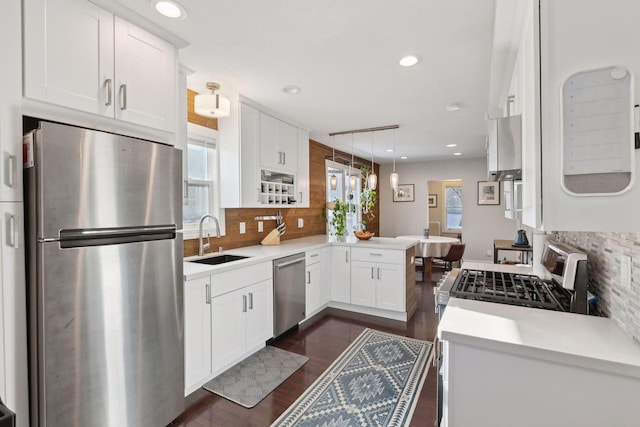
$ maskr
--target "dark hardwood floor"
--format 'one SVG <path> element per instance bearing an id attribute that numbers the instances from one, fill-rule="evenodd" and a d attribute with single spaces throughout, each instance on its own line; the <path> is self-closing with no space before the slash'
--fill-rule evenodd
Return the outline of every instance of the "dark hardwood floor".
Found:
<path id="1" fill-rule="evenodd" d="M 433 285 L 422 282 L 416 282 L 417 311 L 407 323 L 330 309 L 326 310 L 303 325 L 281 337 L 271 344 L 280 348 L 308 356 L 309 361 L 255 407 L 248 409 L 201 389 L 187 396 L 187 410 L 172 423 L 172 427 L 252 426 L 259 427 L 268 426 L 296 400 L 366 327 L 433 342 L 436 333 L 437 321 L 433 301 Z M 410 425 L 414 427 L 434 426 L 436 414 L 436 378 L 434 369 L 431 365 Z M 438 280 L 441 273 L 435 272 L 432 280 Z"/>

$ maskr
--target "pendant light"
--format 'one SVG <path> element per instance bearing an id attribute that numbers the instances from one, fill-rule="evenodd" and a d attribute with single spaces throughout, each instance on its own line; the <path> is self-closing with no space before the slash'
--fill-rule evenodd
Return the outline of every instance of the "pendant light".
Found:
<path id="1" fill-rule="evenodd" d="M 353 153 L 354 149 L 354 145 L 353 132 L 351 135 L 352 143 L 352 147 L 351 151 L 352 151 L 351 161 L 349 173 L 350 173 L 350 181 L 349 185 L 351 190 L 355 190 L 356 188 L 356 177 L 353 173 L 352 168 L 354 164 L 354 155 Z"/>
<path id="2" fill-rule="evenodd" d="M 205 86 L 212 92 L 209 94 L 199 94 L 194 97 L 194 110 L 195 114 L 205 117 L 212 118 L 220 118 L 230 116 L 230 103 L 229 99 L 214 93 L 216 90 L 221 89 L 219 83 L 209 82 Z"/>
<path id="3" fill-rule="evenodd" d="M 377 186 L 377 176 L 374 171 L 374 151 L 373 153 L 374 147 L 374 133 L 372 130 L 371 135 L 372 147 L 371 151 L 372 151 L 371 165 L 371 169 L 370 173 L 368 177 L 368 186 L 370 190 L 375 190 Z"/>
<path id="4" fill-rule="evenodd" d="M 335 173 L 331 175 L 330 180 L 330 186 L 331 190 L 336 190 L 337 188 L 337 178 L 335 174 Z M 334 136 L 332 136 L 332 141 L 333 157 L 333 161 L 335 164 L 335 151 Z"/>
<path id="5" fill-rule="evenodd" d="M 396 133 L 395 129 L 394 129 L 393 156 L 393 171 L 390 175 L 390 185 L 394 192 L 397 192 L 398 188 L 399 180 L 399 176 L 395 169 L 396 145 Z"/>

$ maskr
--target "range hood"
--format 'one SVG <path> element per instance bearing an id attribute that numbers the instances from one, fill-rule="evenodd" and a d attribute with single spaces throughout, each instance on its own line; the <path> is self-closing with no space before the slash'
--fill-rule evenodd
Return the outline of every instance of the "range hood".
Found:
<path id="1" fill-rule="evenodd" d="M 491 119 L 487 121 L 488 129 L 487 159 L 488 181 L 513 180 L 517 180 L 521 179 L 522 171 L 522 146 L 521 123 L 521 115 L 515 115 L 502 118 Z"/>

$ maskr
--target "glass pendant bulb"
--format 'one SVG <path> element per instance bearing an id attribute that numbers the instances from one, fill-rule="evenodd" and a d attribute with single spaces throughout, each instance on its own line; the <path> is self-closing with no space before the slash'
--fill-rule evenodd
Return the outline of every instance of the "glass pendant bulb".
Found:
<path id="1" fill-rule="evenodd" d="M 331 190 L 336 190 L 337 188 L 337 178 L 335 174 L 333 174 L 330 178 L 330 186 Z"/>
<path id="2" fill-rule="evenodd" d="M 370 190 L 376 190 L 377 184 L 377 175 L 374 173 L 372 171 L 368 178 L 368 186 Z"/>
<path id="3" fill-rule="evenodd" d="M 394 172 L 390 174 L 390 183 L 391 187 L 395 192 L 398 189 L 399 177 L 398 173 Z"/>
<path id="4" fill-rule="evenodd" d="M 356 182 L 357 180 L 356 175 L 352 174 L 350 177 L 350 188 L 351 190 L 355 190 L 356 188 Z"/>

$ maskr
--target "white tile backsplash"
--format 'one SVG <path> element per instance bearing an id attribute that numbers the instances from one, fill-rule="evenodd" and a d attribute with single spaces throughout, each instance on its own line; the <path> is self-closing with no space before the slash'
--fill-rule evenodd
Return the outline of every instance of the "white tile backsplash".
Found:
<path id="1" fill-rule="evenodd" d="M 591 291 L 599 297 L 598 309 L 602 314 L 614 320 L 620 327 L 637 341 L 640 342 L 640 233 L 634 232 L 617 233 L 587 232 L 555 232 L 557 239 L 584 251 L 588 256 L 589 279 Z M 620 286 L 620 255 L 629 255 L 632 261 L 631 282 L 631 289 L 627 290 Z"/>

